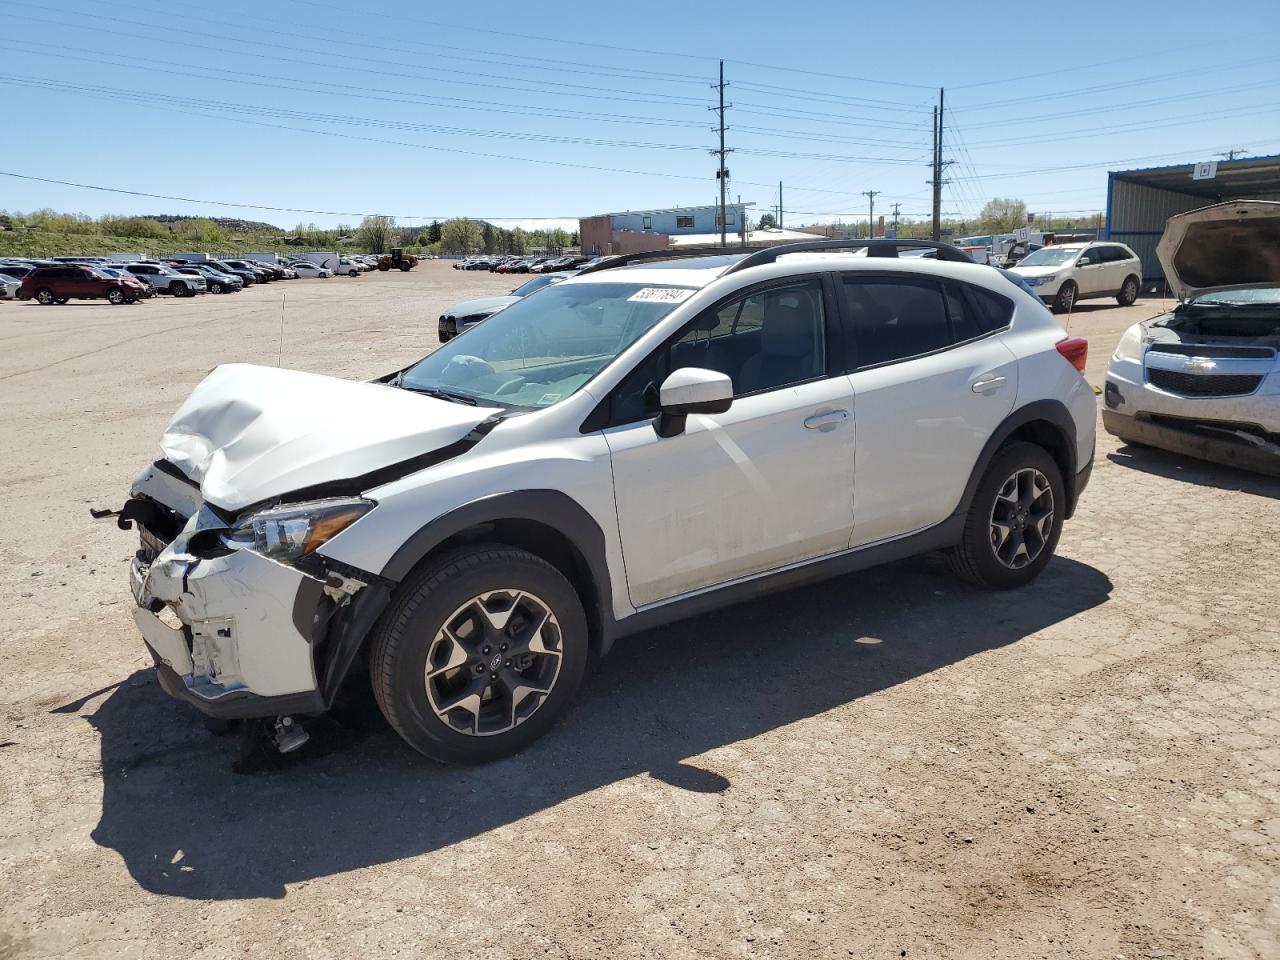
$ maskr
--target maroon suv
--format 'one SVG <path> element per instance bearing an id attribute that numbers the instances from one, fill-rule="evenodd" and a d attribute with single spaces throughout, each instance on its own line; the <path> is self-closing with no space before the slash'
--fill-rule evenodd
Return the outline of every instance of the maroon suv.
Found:
<path id="1" fill-rule="evenodd" d="M 109 277 L 88 266 L 80 265 L 58 265 L 38 268 L 24 277 L 16 295 L 22 300 L 36 299 L 41 304 L 63 304 L 72 299 L 85 299 L 106 298 L 111 304 L 133 303 L 145 295 L 146 288 L 139 280 L 129 277 Z"/>

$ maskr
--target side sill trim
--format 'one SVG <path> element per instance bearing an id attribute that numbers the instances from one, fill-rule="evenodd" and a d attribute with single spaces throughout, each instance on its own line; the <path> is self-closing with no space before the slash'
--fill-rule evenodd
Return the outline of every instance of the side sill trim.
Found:
<path id="1" fill-rule="evenodd" d="M 894 539 L 819 558 L 781 569 L 753 576 L 643 608 L 633 615 L 615 622 L 610 640 L 636 633 L 771 593 L 834 577 L 957 544 L 961 538 L 965 517 L 964 513 L 956 513 L 942 522 L 918 532 Z"/>

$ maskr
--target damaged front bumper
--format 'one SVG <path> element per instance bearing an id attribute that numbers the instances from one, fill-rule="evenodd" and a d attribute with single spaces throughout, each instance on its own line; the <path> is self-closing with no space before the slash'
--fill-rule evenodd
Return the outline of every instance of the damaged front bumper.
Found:
<path id="1" fill-rule="evenodd" d="M 1260 435 L 1252 425 L 1215 422 L 1205 422 L 1144 414 L 1132 416 L 1105 409 L 1102 414 L 1104 430 L 1122 440 L 1146 445 L 1216 463 L 1280 478 L 1280 445 L 1275 439 Z"/>
<path id="2" fill-rule="evenodd" d="M 138 526 L 141 545 L 130 565 L 129 580 L 135 602 L 134 619 L 156 664 L 159 683 L 168 694 L 215 718 L 241 719 L 317 713 L 328 708 L 368 632 L 388 601 L 391 586 L 375 575 L 348 568 L 334 569 L 333 564 L 315 556 L 306 570 L 270 559 L 247 549 L 227 550 L 220 537 L 230 520 L 199 501 L 199 489 L 161 468 L 151 467 L 134 483 L 134 497 L 120 514 L 121 527 Z"/>

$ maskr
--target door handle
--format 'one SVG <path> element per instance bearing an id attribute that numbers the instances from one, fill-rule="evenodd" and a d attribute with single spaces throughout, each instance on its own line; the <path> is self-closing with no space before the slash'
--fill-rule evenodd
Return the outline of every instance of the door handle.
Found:
<path id="1" fill-rule="evenodd" d="M 1007 381 L 1005 377 L 1001 376 L 990 376 L 972 383 L 971 390 L 976 393 L 986 393 L 995 391 L 1004 385 Z"/>
<path id="2" fill-rule="evenodd" d="M 847 410 L 840 409 L 813 415 L 806 418 L 803 423 L 806 429 L 824 429 L 834 427 L 848 418 L 849 414 Z"/>

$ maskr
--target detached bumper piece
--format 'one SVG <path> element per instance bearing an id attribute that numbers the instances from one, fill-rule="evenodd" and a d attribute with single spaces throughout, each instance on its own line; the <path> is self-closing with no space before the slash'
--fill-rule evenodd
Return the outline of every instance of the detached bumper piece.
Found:
<path id="1" fill-rule="evenodd" d="M 1280 442 L 1275 438 L 1262 435 L 1254 428 L 1243 424 L 1211 423 L 1167 417 L 1131 416 L 1104 409 L 1102 413 L 1104 428 L 1111 434 L 1123 440 L 1146 445 L 1216 463 L 1280 478 Z"/>

